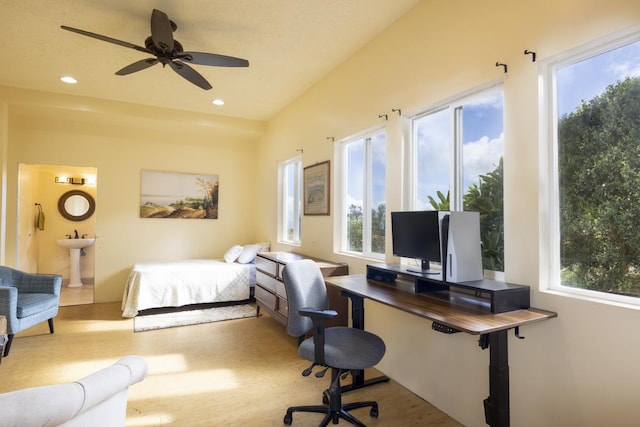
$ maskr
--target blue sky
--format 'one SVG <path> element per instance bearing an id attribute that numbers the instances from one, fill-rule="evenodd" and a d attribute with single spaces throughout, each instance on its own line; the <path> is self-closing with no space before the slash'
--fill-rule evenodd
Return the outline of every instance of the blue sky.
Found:
<path id="1" fill-rule="evenodd" d="M 372 146 L 371 152 L 372 160 L 372 203 L 375 208 L 381 203 L 386 203 L 386 135 L 383 130 L 371 136 Z M 361 205 L 364 197 L 364 185 L 363 181 L 364 173 L 364 146 L 365 138 L 349 143 L 348 149 L 349 153 L 347 166 L 349 171 L 349 179 L 347 183 L 347 194 L 351 204 Z"/>
<path id="2" fill-rule="evenodd" d="M 636 42 L 614 50 L 586 59 L 574 64 L 558 69 L 556 76 L 556 85 L 558 97 L 558 113 L 560 117 L 573 111 L 580 105 L 583 100 L 587 102 L 604 91 L 607 86 L 627 77 L 640 76 L 640 42 Z"/>
<path id="3" fill-rule="evenodd" d="M 504 146 L 503 131 L 503 94 L 500 87 L 464 99 L 462 105 L 463 163 L 463 185 L 465 190 L 477 180 L 478 176 L 494 170 L 502 155 Z M 431 209 L 427 196 L 435 197 L 437 191 L 447 194 L 451 184 L 450 172 L 451 168 L 451 148 L 452 144 L 451 125 L 453 118 L 453 109 L 447 108 L 420 118 L 415 124 L 414 137 L 418 142 L 418 181 L 416 191 L 418 199 L 416 209 Z"/>

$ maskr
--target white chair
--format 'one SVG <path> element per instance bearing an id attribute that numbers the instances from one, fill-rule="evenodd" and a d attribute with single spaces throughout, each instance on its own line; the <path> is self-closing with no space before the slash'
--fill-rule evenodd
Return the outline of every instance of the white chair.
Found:
<path id="1" fill-rule="evenodd" d="M 0 394 L 0 427 L 10 426 L 31 427 L 63 426 L 68 427 L 112 427 L 125 425 L 128 387 L 144 379 L 147 373 L 147 363 L 143 358 L 136 356 L 126 356 L 110 366 L 73 383 L 43 386 Z"/>

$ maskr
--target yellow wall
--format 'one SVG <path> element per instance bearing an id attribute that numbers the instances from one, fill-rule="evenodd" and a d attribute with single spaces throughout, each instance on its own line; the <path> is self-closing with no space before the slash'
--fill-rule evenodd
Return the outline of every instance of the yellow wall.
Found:
<path id="1" fill-rule="evenodd" d="M 137 262 L 192 258 L 220 258 L 231 245 L 259 241 L 255 233 L 255 218 L 258 207 L 255 200 L 256 164 L 255 142 L 264 130 L 264 123 L 254 121 L 225 118 L 45 93 L 0 87 L 0 98 L 6 103 L 8 111 L 7 198 L 6 265 L 16 265 L 18 163 L 95 167 L 98 173 L 98 188 L 96 202 L 96 243 L 91 249 L 95 258 L 95 302 L 120 301 L 127 275 L 132 265 Z M 139 219 L 140 173 L 141 169 L 218 175 L 220 184 L 220 210 L 218 220 L 156 219 Z M 56 206 L 48 202 L 47 217 L 51 220 L 58 214 Z M 58 199 L 56 195 L 38 194 L 39 198 Z M 61 237 L 70 232 L 60 229 Z"/>
<path id="2" fill-rule="evenodd" d="M 532 305 L 559 312 L 559 318 L 523 328 L 524 342 L 509 336 L 511 376 L 511 426 L 634 426 L 640 418 L 640 406 L 634 403 L 640 387 L 636 364 L 640 357 L 640 341 L 635 339 L 639 311 L 547 294 L 539 291 L 538 194 L 542 184 L 538 171 L 538 66 L 522 53 L 527 49 L 537 52 L 539 61 L 600 37 L 640 23 L 640 2 L 633 0 L 587 1 L 565 0 L 514 1 L 510 0 L 462 1 L 425 0 L 327 76 L 268 123 L 267 132 L 260 145 L 258 201 L 266 213 L 257 218 L 257 231 L 276 241 L 276 163 L 294 156 L 303 148 L 303 167 L 329 159 L 335 164 L 334 145 L 325 138 L 334 136 L 336 141 L 381 124 L 387 126 L 387 212 L 401 209 L 402 170 L 402 128 L 404 120 L 390 110 L 400 107 L 405 117 L 467 90 L 496 80 L 505 82 L 505 216 L 506 280 L 532 286 Z M 430 331 L 430 323 L 373 303 L 366 305 L 366 327 L 382 336 L 389 348 L 379 367 L 387 374 L 468 426 L 485 426 L 482 401 L 488 394 L 488 352 L 479 349 L 476 338 L 465 334 L 447 336 Z M 300 249 L 276 243 L 275 248 L 290 249 L 349 263 L 351 273 L 364 273 L 366 261 L 335 254 L 333 234 L 334 217 L 302 217 L 302 245 Z M 508 64 L 508 75 L 495 66 L 496 60 Z M 389 122 L 377 118 L 379 114 L 389 114 Z"/>
<path id="3" fill-rule="evenodd" d="M 96 166 L 99 176 L 96 234 L 96 298 L 98 302 L 119 300 L 128 270 L 134 262 L 189 257 L 220 256 L 233 242 L 270 241 L 274 249 L 295 249 L 308 254 L 349 263 L 352 273 L 363 273 L 367 261 L 335 254 L 332 217 L 303 216 L 301 249 L 276 243 L 277 162 L 293 157 L 303 148 L 303 166 L 330 159 L 335 173 L 334 145 L 326 137 L 342 138 L 384 124 L 388 133 L 388 211 L 401 209 L 403 120 L 390 110 L 401 107 L 404 117 L 449 97 L 493 80 L 505 80 L 505 235 L 507 281 L 532 285 L 532 305 L 559 312 L 559 318 L 523 328 L 524 342 L 510 336 L 511 414 L 512 426 L 634 426 L 640 418 L 640 406 L 635 403 L 640 387 L 637 363 L 640 358 L 640 341 L 636 340 L 638 311 L 542 293 L 538 288 L 540 259 L 538 237 L 538 194 L 543 182 L 538 178 L 538 107 L 537 66 L 522 51 L 535 50 L 540 60 L 640 22 L 640 3 L 636 0 L 540 0 L 536 1 L 492 0 L 425 0 L 266 124 L 0 87 L 0 140 L 6 201 L 2 204 L 0 228 L 0 250 L 9 265 L 15 264 L 17 163 Z M 366 305 L 366 325 L 385 339 L 389 350 L 379 367 L 387 374 L 469 427 L 485 426 L 481 402 L 488 394 L 488 352 L 478 348 L 475 338 L 465 334 L 446 336 L 430 331 L 430 323 L 376 304 Z M 138 215 L 140 169 L 194 172 L 221 175 L 220 220 L 141 220 Z M 505 76 L 494 62 L 508 63 L 510 72 Z M 389 113 L 388 123 L 377 117 Z"/>

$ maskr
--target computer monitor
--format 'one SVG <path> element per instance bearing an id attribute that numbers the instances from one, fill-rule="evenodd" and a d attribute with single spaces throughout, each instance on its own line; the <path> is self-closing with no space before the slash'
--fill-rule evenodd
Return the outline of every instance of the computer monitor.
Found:
<path id="1" fill-rule="evenodd" d="M 441 263 L 441 251 L 439 217 L 438 211 L 406 211 L 402 212 L 391 212 L 392 240 L 393 254 L 397 256 L 418 259 L 421 263 L 421 269 L 410 269 L 407 271 L 425 274 L 439 274 L 441 271 L 435 271 L 430 269 L 430 262 L 436 262 Z"/>

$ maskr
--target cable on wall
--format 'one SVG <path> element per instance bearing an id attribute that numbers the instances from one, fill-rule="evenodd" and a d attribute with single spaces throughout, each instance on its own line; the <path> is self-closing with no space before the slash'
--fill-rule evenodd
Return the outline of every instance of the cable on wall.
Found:
<path id="1" fill-rule="evenodd" d="M 524 55 L 531 55 L 532 57 L 532 62 L 536 62 L 536 52 L 525 49 L 524 51 Z"/>

